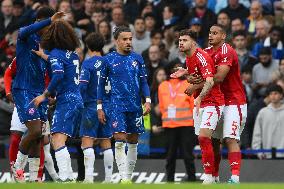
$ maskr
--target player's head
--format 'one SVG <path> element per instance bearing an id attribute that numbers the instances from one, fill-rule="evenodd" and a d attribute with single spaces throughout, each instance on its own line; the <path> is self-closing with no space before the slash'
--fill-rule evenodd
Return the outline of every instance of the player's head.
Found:
<path id="1" fill-rule="evenodd" d="M 120 27 L 116 27 L 113 33 L 114 38 L 116 42 L 117 50 L 121 52 L 122 53 L 127 54 L 131 51 L 132 47 L 132 33 L 129 27 L 123 26 L 118 26 Z"/>
<path id="2" fill-rule="evenodd" d="M 51 50 L 55 48 L 66 50 L 74 51 L 78 47 L 80 43 L 78 38 L 76 34 L 71 25 L 67 22 L 62 20 L 58 20 L 58 21 L 53 22 L 50 26 L 48 30 L 42 37 L 41 44 L 42 48 L 43 48 L 50 51 Z"/>
<path id="3" fill-rule="evenodd" d="M 88 49 L 93 52 L 95 51 L 97 52 L 101 52 L 103 47 L 104 47 L 105 42 L 103 36 L 101 34 L 97 33 L 91 33 L 86 37 L 85 41 Z"/>
<path id="4" fill-rule="evenodd" d="M 271 103 L 278 103 L 282 100 L 283 96 L 283 91 L 282 87 L 276 84 L 273 84 L 269 86 L 266 91 L 268 96 Z"/>
<path id="5" fill-rule="evenodd" d="M 179 37 L 179 50 L 182 52 L 186 53 L 186 54 L 190 52 L 193 49 L 191 48 L 197 47 L 197 42 L 196 44 L 197 36 L 198 36 L 196 32 L 190 29 L 186 29 L 181 31 L 180 30 Z"/>
<path id="6" fill-rule="evenodd" d="M 226 32 L 225 28 L 222 25 L 216 24 L 214 25 L 210 28 L 208 41 L 209 43 L 209 45 L 216 46 L 221 44 L 224 43 L 224 42 L 226 38 Z"/>
<path id="7" fill-rule="evenodd" d="M 55 13 L 55 12 L 52 8 L 44 6 L 44 7 L 41 8 L 37 11 L 36 16 L 36 22 L 38 22 L 46 19 L 52 17 Z M 45 27 L 38 32 L 39 35 L 42 36 L 42 34 L 46 33 L 48 28 L 48 27 L 49 26 Z"/>

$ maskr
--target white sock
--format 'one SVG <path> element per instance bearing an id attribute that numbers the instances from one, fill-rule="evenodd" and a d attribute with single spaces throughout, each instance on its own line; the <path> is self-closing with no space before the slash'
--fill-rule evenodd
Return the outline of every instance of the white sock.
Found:
<path id="1" fill-rule="evenodd" d="M 126 168 L 127 169 L 126 165 L 127 161 L 126 163 L 125 145 L 126 146 L 125 142 L 115 142 L 115 156 L 116 162 L 119 172 L 120 175 L 122 180 L 126 180 L 127 178 L 127 172 Z"/>
<path id="2" fill-rule="evenodd" d="M 17 158 L 15 163 L 14 166 L 16 169 L 16 170 L 23 169 L 24 169 L 27 162 L 28 157 L 29 156 L 22 153 L 23 152 L 18 151 Z"/>
<path id="3" fill-rule="evenodd" d="M 135 167 L 137 158 L 137 144 L 135 144 L 127 143 L 128 148 L 127 155 L 127 179 L 131 179 L 131 177 Z"/>
<path id="4" fill-rule="evenodd" d="M 44 150 L 45 160 L 45 164 L 44 162 L 45 167 L 47 170 L 49 174 L 53 180 L 54 181 L 56 181 L 58 179 L 58 175 L 54 167 L 54 163 L 52 157 L 50 153 L 50 143 L 45 145 L 44 146 Z"/>
<path id="5" fill-rule="evenodd" d="M 64 147 L 55 152 L 56 162 L 57 160 L 57 165 L 59 169 L 59 178 L 63 181 L 67 180 L 67 179 L 69 175 L 70 170 L 69 165 L 70 167 L 71 163 L 68 163 L 71 161 L 69 152 L 68 151 L 66 146 L 64 146 Z"/>
<path id="6" fill-rule="evenodd" d="M 232 175 L 231 178 L 233 181 L 238 182 L 239 182 L 239 176 L 237 175 Z"/>
<path id="7" fill-rule="evenodd" d="M 29 166 L 29 181 L 31 182 L 35 182 L 37 180 L 38 172 L 40 164 L 40 158 L 28 158 Z"/>
<path id="8" fill-rule="evenodd" d="M 112 149 L 107 149 L 103 152 L 104 156 L 104 160 L 105 176 L 105 180 L 106 182 L 110 182 L 112 177 L 113 167 L 113 162 L 114 160 L 113 153 Z"/>
<path id="9" fill-rule="evenodd" d="M 88 182 L 93 182 L 94 178 L 93 176 L 94 170 L 94 166 L 95 158 L 94 149 L 91 147 L 83 149 L 84 157 L 85 173 L 85 181 Z"/>

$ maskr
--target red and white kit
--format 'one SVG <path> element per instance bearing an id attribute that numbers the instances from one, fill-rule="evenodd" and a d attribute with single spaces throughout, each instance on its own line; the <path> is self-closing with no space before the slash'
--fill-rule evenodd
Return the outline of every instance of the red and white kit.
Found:
<path id="1" fill-rule="evenodd" d="M 214 85 L 207 95 L 202 99 L 201 103 L 201 107 L 198 114 L 197 113 L 195 107 L 193 113 L 195 132 L 196 135 L 199 135 L 200 128 L 207 128 L 213 130 L 215 130 L 218 122 L 221 117 L 223 111 L 224 105 L 224 97 L 222 93 L 219 85 Z M 210 56 L 202 50 L 203 49 L 198 48 L 191 57 L 187 57 L 186 62 L 189 74 L 194 74 L 198 76 L 201 76 L 204 80 L 208 77 L 213 77 L 216 71 L 215 70 L 214 63 Z M 198 97 L 201 91 L 201 89 L 194 93 L 194 98 Z"/>
<path id="2" fill-rule="evenodd" d="M 240 76 L 240 69 L 238 61 L 238 57 L 236 51 L 228 44 L 224 43 L 220 48 L 215 51 L 214 52 L 213 47 L 206 48 L 205 50 L 212 58 L 215 63 L 215 67 L 219 66 L 224 65 L 230 66 L 230 70 L 223 82 L 221 84 L 221 90 L 224 94 L 225 106 L 223 112 L 222 120 L 223 124 L 219 124 L 220 126 L 216 130 L 213 135 L 214 138 L 233 138 L 239 140 L 245 124 L 247 115 L 247 110 L 246 97 L 243 86 Z"/>

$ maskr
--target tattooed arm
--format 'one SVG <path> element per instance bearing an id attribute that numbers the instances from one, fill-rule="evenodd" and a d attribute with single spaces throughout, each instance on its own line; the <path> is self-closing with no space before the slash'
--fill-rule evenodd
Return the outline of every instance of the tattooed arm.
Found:
<path id="1" fill-rule="evenodd" d="M 214 86 L 214 82 L 213 77 L 208 77 L 205 82 L 201 92 L 200 93 L 198 97 L 200 98 L 201 101 L 208 93 L 212 88 Z"/>

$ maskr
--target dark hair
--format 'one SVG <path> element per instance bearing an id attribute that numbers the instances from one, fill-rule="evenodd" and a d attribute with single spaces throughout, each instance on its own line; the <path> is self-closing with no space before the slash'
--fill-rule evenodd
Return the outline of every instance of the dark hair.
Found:
<path id="1" fill-rule="evenodd" d="M 49 27 L 49 28 L 47 32 L 43 34 L 42 39 L 40 45 L 41 43 L 42 48 L 43 48 L 50 51 L 51 50 L 55 48 L 66 50 L 74 51 L 79 45 L 80 43 L 78 38 L 76 34 L 71 25 L 67 22 L 62 20 L 60 20 L 53 22 Z"/>
<path id="2" fill-rule="evenodd" d="M 273 28 L 272 26 L 269 32 L 270 33 L 274 31 L 277 31 L 281 33 L 282 31 L 281 27 L 277 26 L 273 26 Z"/>
<path id="3" fill-rule="evenodd" d="M 271 55 L 272 53 L 271 48 L 269 47 L 264 47 L 260 49 L 259 54 L 260 55 Z"/>
<path id="4" fill-rule="evenodd" d="M 210 27 L 216 26 L 214 27 L 219 27 L 220 28 L 222 32 L 226 34 L 226 30 L 224 26 L 219 24 L 215 24 Z"/>
<path id="5" fill-rule="evenodd" d="M 88 49 L 90 49 L 92 51 L 96 51 L 100 52 L 104 46 L 105 42 L 103 36 L 101 34 L 97 33 L 93 33 L 95 32 L 91 33 L 86 37 L 85 41 Z"/>
<path id="6" fill-rule="evenodd" d="M 52 8 L 45 6 L 41 8 L 37 11 L 36 16 L 36 20 L 39 20 L 46 19 L 53 16 L 55 13 L 55 12 Z"/>
<path id="7" fill-rule="evenodd" d="M 151 95 L 152 94 L 157 91 L 158 91 L 158 88 L 159 84 L 157 80 L 157 76 L 159 71 L 164 70 L 166 75 L 166 71 L 165 68 L 161 67 L 160 67 L 158 68 L 157 68 L 153 74 L 153 78 L 151 88 L 150 87 L 151 91 Z"/>
<path id="8" fill-rule="evenodd" d="M 236 19 L 232 19 L 231 23 L 232 22 L 235 20 L 240 20 L 241 24 L 244 24 L 244 20 L 240 18 L 234 18 Z"/>
<path id="9" fill-rule="evenodd" d="M 272 84 L 268 86 L 266 90 L 266 94 L 268 95 L 272 92 L 277 92 L 281 94 L 283 94 L 283 91 L 282 87 L 276 84 Z"/>
<path id="10" fill-rule="evenodd" d="M 198 34 L 194 31 L 190 29 L 184 29 L 183 31 L 182 29 L 179 33 L 179 36 L 184 36 L 184 35 L 188 36 L 194 40 L 195 42 L 197 40 L 198 36 Z"/>
<path id="11" fill-rule="evenodd" d="M 147 17 L 151 17 L 155 19 L 156 20 L 154 13 L 150 12 L 146 13 L 145 13 L 143 17 L 145 20 Z"/>
<path id="12" fill-rule="evenodd" d="M 108 44 L 111 40 L 111 27 L 110 22 L 108 22 L 108 21 L 104 19 L 102 20 L 98 23 L 98 30 L 99 32 L 99 27 L 101 23 L 105 22 L 106 23 L 109 30 L 109 34 L 106 36 L 104 36 L 106 44 L 107 42 Z"/>
<path id="13" fill-rule="evenodd" d="M 125 32 L 131 32 L 130 28 L 126 26 L 119 26 L 115 28 L 113 34 L 114 39 L 116 39 L 117 40 L 120 33 Z"/>
<path id="14" fill-rule="evenodd" d="M 154 36 L 157 34 L 161 34 L 162 38 L 163 36 L 163 32 L 160 30 L 155 29 L 151 31 L 150 34 L 150 38 L 156 37 Z"/>
<path id="15" fill-rule="evenodd" d="M 247 35 L 246 31 L 242 30 L 238 30 L 240 31 L 235 31 L 233 34 L 233 38 L 237 37 L 238 36 L 242 36 L 246 38 L 247 36 Z"/>

